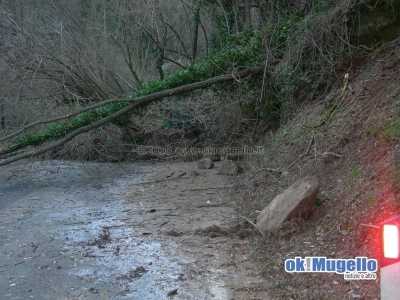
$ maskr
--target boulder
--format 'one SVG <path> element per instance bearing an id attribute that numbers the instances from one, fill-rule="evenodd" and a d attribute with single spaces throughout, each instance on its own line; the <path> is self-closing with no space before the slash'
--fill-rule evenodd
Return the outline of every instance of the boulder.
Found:
<path id="1" fill-rule="evenodd" d="M 280 228 L 284 222 L 290 219 L 300 217 L 305 218 L 310 216 L 315 206 L 316 197 L 319 189 L 319 180 L 315 177 L 305 177 L 292 185 L 282 193 L 276 196 L 272 201 L 258 216 L 256 225 L 259 231 L 263 233 L 273 232 Z"/>
<path id="2" fill-rule="evenodd" d="M 197 164 L 198 169 L 212 169 L 214 166 L 214 162 L 209 158 L 206 158 L 199 160 Z"/>
<path id="3" fill-rule="evenodd" d="M 218 174 L 222 175 L 235 176 L 239 174 L 240 170 L 240 169 L 237 163 L 231 160 L 223 160 L 219 168 Z"/>

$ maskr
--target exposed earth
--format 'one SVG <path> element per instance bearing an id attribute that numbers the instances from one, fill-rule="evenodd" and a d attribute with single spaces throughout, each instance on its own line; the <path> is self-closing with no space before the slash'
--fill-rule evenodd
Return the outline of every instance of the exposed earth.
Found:
<path id="1" fill-rule="evenodd" d="M 25 162 L 0 170 L 0 299 L 196 299 L 269 299 L 266 291 L 268 287 L 250 258 L 251 246 L 247 236 L 253 229 L 244 226 L 227 195 L 232 191 L 234 177 L 219 175 L 216 169 L 194 171 L 196 163 L 158 163 L 112 164 L 51 161 Z"/>

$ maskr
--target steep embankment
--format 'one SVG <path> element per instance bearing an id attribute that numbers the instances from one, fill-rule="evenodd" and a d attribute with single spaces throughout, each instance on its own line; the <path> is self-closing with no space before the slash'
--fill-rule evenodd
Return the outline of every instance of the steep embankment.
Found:
<path id="1" fill-rule="evenodd" d="M 349 81 L 344 83 L 342 78 L 338 78 L 337 88 L 326 98 L 304 105 L 290 122 L 273 134 L 265 137 L 266 151 L 265 166 L 285 170 L 280 174 L 275 172 L 261 171 L 242 179 L 247 182 L 248 189 L 244 190 L 238 202 L 242 210 L 247 209 L 251 218 L 255 216 L 255 210 L 262 208 L 277 194 L 298 178 L 311 174 L 318 175 L 321 181 L 321 189 L 317 212 L 309 221 L 299 224 L 290 224 L 282 230 L 278 237 L 272 237 L 264 241 L 256 240 L 259 251 L 257 257 L 263 266 L 264 274 L 273 281 L 272 296 L 284 299 L 343 299 L 349 297 L 367 299 L 378 297 L 379 282 L 345 282 L 343 277 L 335 274 L 288 275 L 283 271 L 282 262 L 285 257 L 304 256 L 326 256 L 336 258 L 362 256 L 376 257 L 379 250 L 377 231 L 373 226 L 382 219 L 399 211 L 400 207 L 398 199 L 399 183 L 400 94 L 400 38 L 375 51 L 370 57 L 359 59 L 358 65 L 352 65 L 348 72 Z"/>

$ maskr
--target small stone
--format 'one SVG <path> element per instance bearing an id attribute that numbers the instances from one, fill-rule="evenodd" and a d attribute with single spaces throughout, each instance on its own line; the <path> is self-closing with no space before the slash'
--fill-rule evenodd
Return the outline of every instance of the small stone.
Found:
<path id="1" fill-rule="evenodd" d="M 139 278 L 143 276 L 147 271 L 143 266 L 140 266 L 135 269 L 129 272 L 129 278 L 133 279 L 134 278 Z"/>
<path id="2" fill-rule="evenodd" d="M 172 290 L 167 293 L 167 295 L 168 297 L 172 297 L 178 294 L 178 289 L 174 289 Z"/>
<path id="3" fill-rule="evenodd" d="M 89 287 L 89 292 L 93 293 L 94 294 L 98 294 L 99 293 L 98 289 L 97 289 L 93 287 L 91 287 L 90 289 Z"/>
<path id="4" fill-rule="evenodd" d="M 183 235 L 183 233 L 173 229 L 172 230 L 166 231 L 165 234 L 169 236 L 175 237 L 179 237 Z"/>
<path id="5" fill-rule="evenodd" d="M 225 236 L 229 234 L 228 230 L 222 227 L 218 224 L 206 224 L 201 227 L 195 230 L 194 233 L 199 235 L 206 236 L 213 238 L 221 236 Z"/>
<path id="6" fill-rule="evenodd" d="M 198 169 L 211 169 L 215 166 L 214 165 L 213 161 L 209 158 L 205 158 L 200 160 L 199 160 L 197 164 Z"/>
<path id="7" fill-rule="evenodd" d="M 196 177 L 200 175 L 200 173 L 198 171 L 194 170 L 192 170 L 190 174 L 192 177 Z"/>
<path id="8" fill-rule="evenodd" d="M 219 169 L 218 174 L 223 175 L 231 176 L 235 176 L 239 174 L 240 170 L 240 169 L 236 162 L 235 162 L 231 160 L 223 160 Z"/>

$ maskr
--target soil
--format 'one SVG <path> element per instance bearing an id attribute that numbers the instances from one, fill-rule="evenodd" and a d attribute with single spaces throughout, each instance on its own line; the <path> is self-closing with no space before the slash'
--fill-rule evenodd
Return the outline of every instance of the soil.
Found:
<path id="1" fill-rule="evenodd" d="M 255 172 L 247 172 L 241 180 L 242 190 L 235 197 L 242 213 L 251 220 L 255 219 L 257 210 L 261 210 L 278 194 L 298 179 L 308 175 L 318 176 L 320 184 L 316 213 L 308 220 L 285 225 L 278 235 L 262 239 L 254 237 L 253 248 L 257 249 L 253 256 L 263 270 L 264 277 L 270 282 L 270 296 L 275 299 L 379 299 L 379 280 L 346 281 L 339 274 L 286 274 L 281 266 L 284 259 L 299 256 L 324 256 L 332 258 L 351 258 L 362 256 L 379 259 L 381 242 L 377 226 L 386 218 L 400 213 L 399 151 L 400 137 L 400 127 L 392 124 L 400 124 L 400 38 L 383 46 L 364 59 L 364 63 L 348 69 L 349 83 L 346 97 L 340 98 L 345 73 L 339 76 L 337 85 L 326 98 L 304 104 L 289 121 L 273 133 L 264 137 L 266 151 L 264 161 L 254 168 Z M 325 125 L 314 128 L 310 125 L 319 124 L 332 105 L 336 105 L 335 113 Z M 283 172 L 270 172 L 276 168 Z"/>
<path id="2" fill-rule="evenodd" d="M 239 219 L 231 196 L 234 178 L 217 174 L 217 169 L 192 171 L 196 168 L 196 162 L 174 163 L 142 163 L 128 164 L 86 163 L 55 161 L 20 162 L 0 170 L 0 293 L 1 299 L 222 299 L 270 299 L 267 292 L 268 284 L 250 258 L 251 248 L 248 237 L 254 232 Z"/>

